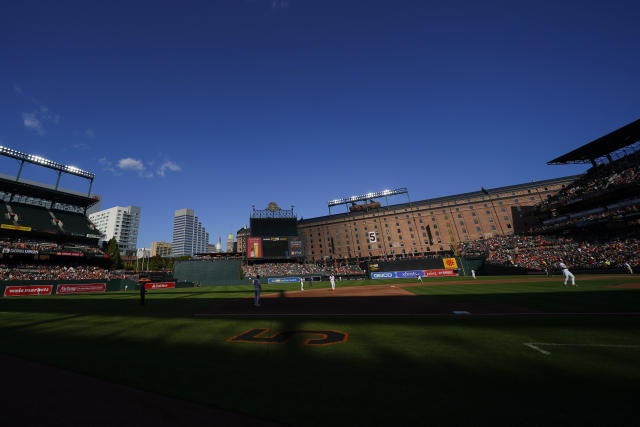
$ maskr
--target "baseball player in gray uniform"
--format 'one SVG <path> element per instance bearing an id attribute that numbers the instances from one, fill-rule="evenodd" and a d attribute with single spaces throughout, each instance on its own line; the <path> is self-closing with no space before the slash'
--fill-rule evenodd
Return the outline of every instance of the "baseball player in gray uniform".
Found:
<path id="1" fill-rule="evenodd" d="M 253 279 L 254 291 L 254 304 L 256 307 L 260 307 L 260 291 L 261 293 L 260 277 L 258 274 L 257 277 Z"/>
<path id="2" fill-rule="evenodd" d="M 300 290 L 303 291 L 304 291 L 304 277 L 300 277 Z"/>

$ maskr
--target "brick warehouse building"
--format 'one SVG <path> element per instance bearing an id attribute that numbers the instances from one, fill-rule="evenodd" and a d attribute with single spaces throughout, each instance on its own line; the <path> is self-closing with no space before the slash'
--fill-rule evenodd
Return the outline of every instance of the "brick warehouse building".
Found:
<path id="1" fill-rule="evenodd" d="M 457 241 L 472 240 L 514 233 L 514 216 L 517 229 L 519 213 L 549 197 L 581 176 L 575 175 L 552 179 L 406 203 L 385 206 L 365 211 L 344 213 L 300 220 L 298 226 L 299 235 L 303 241 L 306 261 L 317 261 L 328 258 L 345 259 L 360 257 L 374 257 L 428 254 L 443 251 L 450 251 Z M 369 232 L 376 232 L 376 242 L 370 242 Z"/>

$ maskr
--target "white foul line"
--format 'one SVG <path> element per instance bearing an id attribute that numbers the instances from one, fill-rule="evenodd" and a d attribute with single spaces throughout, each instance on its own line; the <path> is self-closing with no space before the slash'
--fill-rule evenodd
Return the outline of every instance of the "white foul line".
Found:
<path id="1" fill-rule="evenodd" d="M 558 346 L 581 347 L 593 347 L 616 348 L 640 348 L 640 345 L 613 344 L 574 344 L 552 343 L 522 343 L 526 346 L 543 354 L 547 355 L 551 355 L 551 352 L 542 349 L 538 346 Z"/>

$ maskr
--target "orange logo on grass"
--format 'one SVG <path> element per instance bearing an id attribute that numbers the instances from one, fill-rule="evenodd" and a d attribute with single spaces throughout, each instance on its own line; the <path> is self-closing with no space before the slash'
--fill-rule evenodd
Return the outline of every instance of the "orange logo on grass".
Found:
<path id="1" fill-rule="evenodd" d="M 328 345 L 346 342 L 348 338 L 348 334 L 344 332 L 332 330 L 294 330 L 278 332 L 270 336 L 263 335 L 270 330 L 268 329 L 254 328 L 226 340 L 230 342 L 259 343 L 268 344 L 282 344 L 287 342 L 296 335 L 321 335 L 317 338 L 309 338 L 302 344 L 306 345 L 317 346 Z"/>

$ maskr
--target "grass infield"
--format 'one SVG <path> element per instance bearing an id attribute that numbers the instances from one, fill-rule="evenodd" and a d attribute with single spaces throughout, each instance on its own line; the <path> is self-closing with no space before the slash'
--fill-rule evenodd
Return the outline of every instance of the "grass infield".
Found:
<path id="1" fill-rule="evenodd" d="M 3 353 L 175 397 L 293 425 L 361 425 L 492 424 L 510 425 L 630 423 L 637 415 L 633 400 L 640 378 L 640 315 L 599 315 L 548 317 L 477 317 L 469 316 L 422 318 L 197 318 L 192 315 L 231 298 L 251 297 L 251 286 L 167 290 L 149 292 L 146 306 L 139 306 L 137 292 L 92 295 L 0 298 L 0 337 Z M 454 284 L 463 278 L 425 279 L 428 286 L 418 285 L 405 288 L 420 297 L 446 302 L 465 301 L 507 304 L 547 313 L 640 313 L 640 289 L 618 285 L 640 282 L 635 276 L 578 279 L 579 288 L 562 288 L 561 278 L 517 277 L 512 283 L 494 283 L 494 278 L 480 278 L 472 284 Z M 252 328 L 268 328 L 273 332 L 301 329 L 330 329 L 349 333 L 346 343 L 317 347 L 301 345 L 306 338 L 297 336 L 285 344 L 232 343 L 226 340 Z M 338 287 L 389 283 L 411 285 L 411 280 L 339 282 Z M 298 284 L 263 285 L 263 293 L 298 290 Z M 312 290 L 329 285 L 314 283 Z"/>

